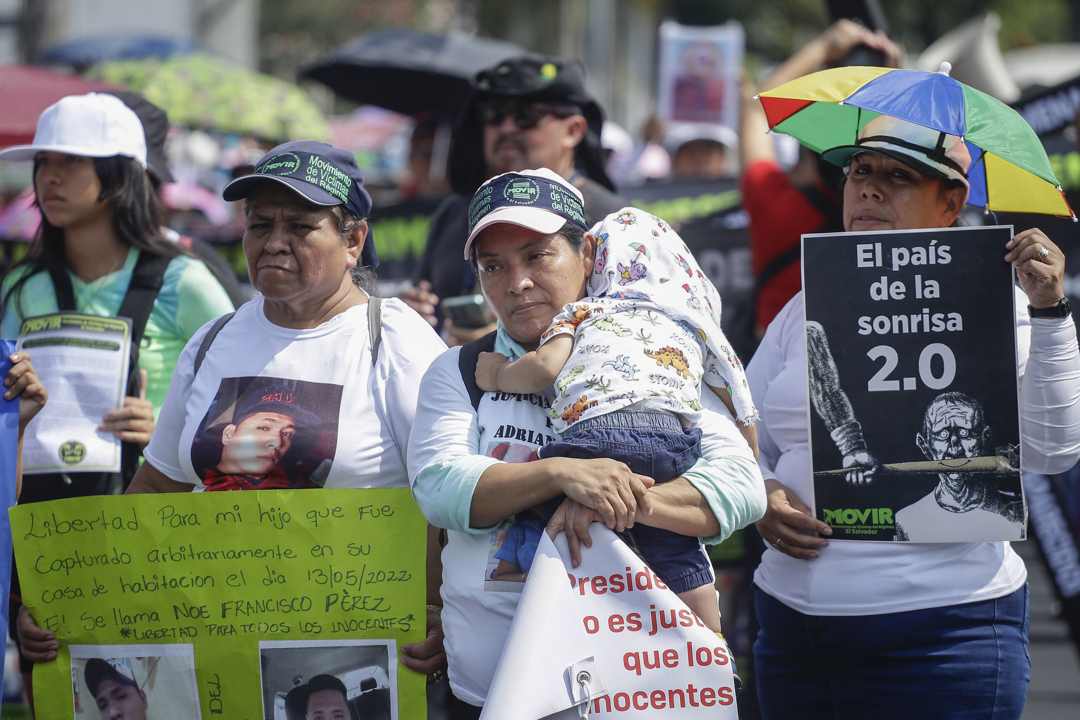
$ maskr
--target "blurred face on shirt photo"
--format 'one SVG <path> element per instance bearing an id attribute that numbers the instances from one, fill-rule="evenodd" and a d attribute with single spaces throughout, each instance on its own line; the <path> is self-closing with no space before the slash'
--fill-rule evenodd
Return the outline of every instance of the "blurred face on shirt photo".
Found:
<path id="1" fill-rule="evenodd" d="M 217 466 L 219 471 L 226 474 L 236 474 L 257 477 L 266 475 L 277 465 L 290 448 L 296 432 L 295 420 L 287 415 L 271 412 L 256 412 L 246 417 L 238 424 L 228 424 L 222 434 L 223 447 L 221 461 Z"/>

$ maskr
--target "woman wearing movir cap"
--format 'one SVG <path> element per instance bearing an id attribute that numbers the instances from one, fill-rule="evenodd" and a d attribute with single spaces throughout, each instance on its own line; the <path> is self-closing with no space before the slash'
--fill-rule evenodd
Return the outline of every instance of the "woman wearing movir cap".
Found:
<path id="1" fill-rule="evenodd" d="M 1028 604 L 1025 566 L 1007 542 L 897 543 L 827 542 L 832 529 L 812 516 L 803 499 L 813 496 L 808 439 L 807 372 L 801 292 L 774 318 L 746 373 L 762 419 L 759 426 L 761 465 L 769 497 L 768 510 L 757 526 L 768 547 L 755 576 L 757 617 L 762 628 L 755 644 L 755 675 L 764 718 L 910 717 L 1019 718 L 1031 669 L 1027 651 Z M 1058 247 L 1037 229 L 1018 233 L 1004 248 L 1004 259 L 1015 266 L 1023 291 L 1017 290 L 1023 455 L 1027 471 L 1054 473 L 1069 469 L 1080 456 L 1080 362 L 1074 322 L 1062 306 L 1064 257 Z M 954 226 L 968 196 L 969 151 L 962 139 L 883 115 L 864 126 L 856 145 L 826 150 L 823 159 L 844 166 L 843 217 L 847 232 L 939 228 Z M 877 469 L 857 423 L 849 423 L 837 441 L 846 462 L 866 480 Z"/>
<path id="2" fill-rule="evenodd" d="M 604 388 L 610 387 L 612 400 L 625 388 L 645 398 L 655 386 L 659 400 L 644 409 L 659 410 L 671 387 L 690 381 L 676 372 L 703 374 L 705 345 L 697 330 L 715 323 L 707 303 L 719 301 L 704 279 L 673 258 L 668 267 L 679 303 L 695 321 L 687 330 L 672 319 L 662 327 L 624 328 L 618 313 L 604 320 L 598 312 L 590 322 L 597 335 L 576 349 L 590 357 L 589 368 L 540 391 L 481 392 L 477 356 L 489 350 L 516 361 L 537 349 L 556 316 L 588 295 L 590 276 L 609 281 L 609 297 L 634 298 L 634 285 L 651 271 L 659 273 L 661 235 L 675 233 L 650 215 L 631 209 L 607 217 L 592 236 L 583 219 L 581 194 L 563 179 L 547 170 L 530 170 L 493 177 L 474 194 L 469 213 L 470 235 L 464 251 L 498 320 L 497 332 L 439 357 L 424 376 L 408 455 L 414 495 L 430 523 L 449 530 L 443 554 L 443 622 L 456 718 L 478 718 L 521 596 L 522 577 L 499 571 L 501 562 L 527 556 L 536 534 L 513 529 L 530 522 L 526 510 L 565 495 L 552 519 L 551 531 L 566 530 L 574 564 L 580 563 L 579 542 L 591 543 L 586 527 L 595 518 L 616 531 L 647 526 L 687 536 L 693 551 L 701 555 L 698 537 L 714 543 L 761 516 L 764 500 L 762 482 L 751 451 L 726 407 L 714 393 L 695 390 L 680 397 L 678 413 L 694 416 L 697 425 L 689 436 L 669 408 L 655 414 L 656 465 L 667 465 L 667 482 L 653 486 L 653 478 L 599 452 L 592 458 L 556 456 L 537 459 L 538 449 L 555 441 L 560 420 L 571 425 L 605 398 Z M 604 335 L 636 334 L 652 334 L 649 345 L 622 357 Z M 709 569 L 690 561 L 681 568 L 691 590 L 699 589 Z M 735 401 L 743 421 L 754 415 L 747 394 Z M 639 249 L 607 236 L 623 232 L 644 241 Z M 699 364 L 682 364 L 675 350 L 682 342 Z M 626 374 L 638 378 L 641 391 L 630 390 Z M 602 378 L 615 373 L 623 374 L 622 383 Z M 589 380 L 595 389 L 576 393 Z M 683 563 L 688 553 L 674 552 Z"/>
<path id="3" fill-rule="evenodd" d="M 369 302 L 378 260 L 365 222 L 372 204 L 353 154 L 315 141 L 296 141 L 277 146 L 259 161 L 253 173 L 229 183 L 222 194 L 227 201 L 244 200 L 247 224 L 243 242 L 251 283 L 260 294 L 236 312 L 198 330 L 181 354 L 153 438 L 128 493 L 175 492 L 288 488 L 408 487 L 405 454 L 422 374 L 446 346 L 422 318 L 397 299 Z M 437 670 L 442 661 L 440 637 L 434 636 L 419 649 L 406 647 L 408 666 L 425 672 Z M 57 647 L 50 633 L 35 627 L 35 649 L 51 660 Z"/>
<path id="4" fill-rule="evenodd" d="M 691 427 L 700 415 L 702 384 L 715 393 L 750 434 L 756 417 L 741 365 L 730 349 L 719 323 L 720 297 L 680 237 L 661 220 L 644 211 L 627 206 L 594 226 L 597 258 L 587 281 L 587 296 L 565 306 L 542 335 L 539 347 L 512 362 L 500 353 L 481 353 L 476 364 L 476 382 L 482 390 L 509 393 L 537 393 L 556 385 L 558 390 L 549 415 L 560 439 L 541 447 L 537 457 L 612 458 L 660 484 L 678 477 L 701 457 L 699 429 Z M 645 525 L 624 531 L 623 538 L 711 630 L 721 632 L 711 563 L 697 538 Z M 540 232 L 561 230 L 564 214 L 583 222 L 571 194 L 557 189 L 534 198 L 532 180 L 515 178 L 503 192 L 503 202 L 498 202 L 499 183 L 492 183 L 475 197 L 470 212 L 474 222 L 465 250 L 468 255 L 471 240 L 492 224 L 511 223 Z M 562 501 L 561 495 L 531 510 L 546 523 Z M 541 169 L 537 173 L 553 179 L 557 176 Z M 593 346 L 603 346 L 603 352 L 588 352 Z"/>
<path id="5" fill-rule="evenodd" d="M 204 323 L 234 308 L 226 293 L 202 262 L 189 257 L 163 237 L 146 173 L 147 153 L 143 129 L 137 115 L 114 96 L 103 94 L 65 97 L 41 113 L 33 144 L 0 150 L 0 160 L 32 160 L 36 203 L 42 214 L 41 227 L 27 255 L 8 272 L 0 286 L 0 334 L 11 339 L 19 336 L 23 319 L 64 310 L 103 316 L 129 315 L 134 321 L 132 351 L 128 393 L 123 407 L 104 416 L 100 428 L 123 440 L 123 474 L 87 473 L 29 475 L 19 502 L 25 503 L 118 491 L 132 479 L 141 450 L 148 443 L 175 364 L 184 344 Z M 22 668 L 29 678 L 30 664 L 23 660 Z M 17 575 L 13 576 L 14 594 L 18 595 Z M 157 287 L 156 293 L 138 288 Z M 150 313 L 137 318 L 139 309 Z"/>

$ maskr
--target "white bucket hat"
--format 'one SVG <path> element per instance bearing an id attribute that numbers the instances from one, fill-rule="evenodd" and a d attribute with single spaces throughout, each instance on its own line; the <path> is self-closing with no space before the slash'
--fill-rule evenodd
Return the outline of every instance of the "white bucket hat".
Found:
<path id="1" fill-rule="evenodd" d="M 126 156 L 135 159 L 145 168 L 147 164 L 147 150 L 143 126 L 137 115 L 118 98 L 107 94 L 92 93 L 85 95 L 67 96 L 47 108 L 39 118 L 33 143 L 29 145 L 11 147 L 0 152 L 0 161 L 33 160 L 38 152 L 47 151 L 90 157 Z"/>

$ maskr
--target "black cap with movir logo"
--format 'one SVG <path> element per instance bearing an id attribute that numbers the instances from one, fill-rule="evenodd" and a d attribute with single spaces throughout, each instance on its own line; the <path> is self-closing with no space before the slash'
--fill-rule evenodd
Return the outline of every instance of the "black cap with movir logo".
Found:
<path id="1" fill-rule="evenodd" d="M 365 218 L 371 213 L 372 201 L 364 186 L 364 178 L 352 153 L 316 141 L 295 141 L 275 147 L 257 163 L 253 173 L 234 180 L 227 185 L 222 193 L 224 199 L 231 202 L 245 199 L 262 181 L 271 180 L 286 185 L 311 203 L 322 206 L 344 205 L 355 217 Z M 374 268 L 379 264 L 370 230 L 362 251 L 361 264 Z"/>
<path id="2" fill-rule="evenodd" d="M 542 168 L 537 170 L 527 170 L 520 173 L 506 173 L 489 180 L 474 194 L 469 207 L 469 237 L 465 247 L 465 256 L 468 260 L 472 241 L 479 232 L 489 225 L 497 223 L 510 223 L 545 234 L 555 233 L 568 222 L 587 232 L 582 199 L 579 191 L 552 171 Z"/>

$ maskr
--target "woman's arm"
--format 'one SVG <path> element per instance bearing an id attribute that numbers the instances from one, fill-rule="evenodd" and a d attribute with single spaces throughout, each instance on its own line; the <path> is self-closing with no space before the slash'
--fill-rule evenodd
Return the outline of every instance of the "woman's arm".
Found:
<path id="1" fill-rule="evenodd" d="M 144 461 L 124 494 L 175 493 L 192 492 L 193 485 L 185 482 L 179 482 L 170 478 L 158 470 L 149 461 Z"/>
<path id="2" fill-rule="evenodd" d="M 564 458 L 550 458 L 526 463 L 501 463 L 487 468 L 480 477 L 472 496 L 470 523 L 473 527 L 491 526 L 537 504 L 562 494 L 594 510 L 609 528 L 621 531 L 634 524 L 635 518 L 651 514 L 651 497 L 645 493 L 652 484 L 652 479 L 632 473 L 624 463 L 606 459 L 579 460 Z"/>
<path id="3" fill-rule="evenodd" d="M 764 481 L 767 498 L 765 513 L 756 524 L 759 533 L 770 546 L 794 558 L 808 560 L 818 557 L 821 550 L 829 544 L 826 538 L 813 535 L 831 536 L 831 528 L 813 517 L 811 511 L 794 491 L 777 480 L 775 470 L 783 453 L 770 432 L 766 417 L 758 424 L 761 452 L 758 462 Z M 794 362 L 804 343 L 800 291 L 790 300 L 771 323 L 746 372 L 748 383 L 756 404 L 763 409 L 768 405 L 767 390 L 776 383 L 786 363 Z M 804 368 L 799 377 L 806 377 Z"/>
<path id="4" fill-rule="evenodd" d="M 1046 474 L 1063 472 L 1075 465 L 1080 456 L 1080 355 L 1073 316 L 1065 318 L 1030 318 L 1022 298 L 1034 308 L 1053 307 L 1065 296 L 1063 283 L 1065 260 L 1061 250 L 1040 231 L 1035 229 L 1018 233 L 1007 245 L 1006 261 L 1014 263 L 1024 294 L 1017 293 L 1017 312 L 1021 390 L 1021 439 L 1025 470 Z M 1041 260 L 1038 256 L 1044 247 L 1049 252 Z"/>
<path id="5" fill-rule="evenodd" d="M 639 506 L 649 504 L 644 492 L 652 481 L 630 473 L 624 464 L 606 460 L 578 460 L 554 458 L 526 463 L 508 463 L 483 455 L 480 448 L 480 427 L 458 369 L 458 351 L 451 350 L 441 356 L 431 365 L 422 382 L 408 452 L 409 472 L 415 499 L 431 524 L 465 533 L 485 533 L 515 513 L 563 493 L 605 514 L 610 527 L 623 527 L 632 523 Z"/>

